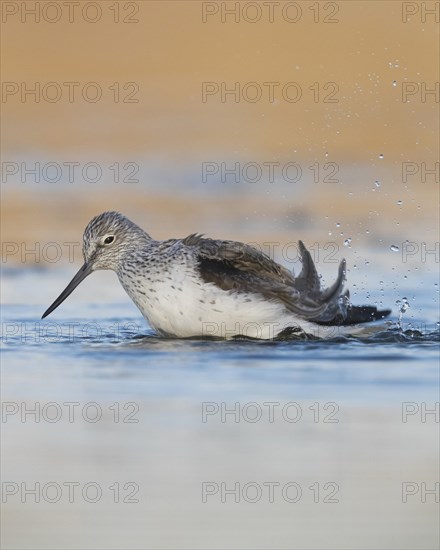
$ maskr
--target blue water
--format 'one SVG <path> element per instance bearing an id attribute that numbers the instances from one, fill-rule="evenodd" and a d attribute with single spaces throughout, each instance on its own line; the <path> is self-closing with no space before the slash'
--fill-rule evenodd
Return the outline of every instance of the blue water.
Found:
<path id="1" fill-rule="evenodd" d="M 4 506 L 9 518 L 3 537 L 8 547 L 81 548 L 218 548 L 435 548 L 438 540 L 438 500 L 432 495 L 422 499 L 422 482 L 431 489 L 438 480 L 438 418 L 434 412 L 439 400 L 439 357 L 438 296 L 428 290 L 406 289 L 406 295 L 417 296 L 400 320 L 396 306 L 390 319 L 377 333 L 363 338 L 337 337 L 330 340 L 252 341 L 177 340 L 157 337 L 113 280 L 91 279 L 86 289 L 78 290 L 50 317 L 41 322 L 39 317 L 68 279 L 65 271 L 52 273 L 49 285 L 34 293 L 46 273 L 6 271 L 2 325 L 2 400 L 11 408 L 3 410 L 3 479 L 12 482 L 93 481 L 106 489 L 116 481 L 136 483 L 138 503 L 115 504 L 107 492 L 99 502 L 89 503 L 80 498 L 69 504 L 64 495 L 58 503 L 22 501 L 20 494 L 9 496 Z M 271 503 L 265 493 L 256 504 L 217 492 L 202 500 L 204 483 L 242 487 L 251 481 L 263 489 L 268 481 L 283 484 L 294 481 L 302 488 L 302 496 L 294 505 L 279 495 Z M 81 413 L 88 403 L 96 403 L 103 415 L 97 422 L 85 420 Z M 323 503 L 325 483 L 337 483 L 338 503 Z M 417 491 L 402 502 L 402 484 L 417 483 Z M 66 401 L 79 403 L 71 423 L 67 417 Z M 381 292 L 381 301 L 394 305 L 395 295 Z M 310 487 L 317 483 L 322 493 L 315 502 Z M 37 407 L 39 417 L 22 413 Z M 29 527 L 25 532 L 19 527 L 26 516 Z M 58 409 L 62 415 L 57 421 L 49 421 Z M 115 402 L 120 412 L 119 422 L 115 420 Z M 267 403 L 274 404 L 272 420 Z"/>

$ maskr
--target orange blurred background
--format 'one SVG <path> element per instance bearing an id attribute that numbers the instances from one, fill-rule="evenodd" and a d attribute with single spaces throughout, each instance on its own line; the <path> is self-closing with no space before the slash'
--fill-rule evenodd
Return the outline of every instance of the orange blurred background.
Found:
<path id="1" fill-rule="evenodd" d="M 84 226 L 93 215 L 108 209 L 117 209 L 132 217 L 155 237 L 165 238 L 195 231 L 215 233 L 216 237 L 244 239 L 326 237 L 341 223 L 341 242 L 348 234 L 375 247 L 381 239 L 437 238 L 438 219 L 439 79 L 439 31 L 435 15 L 423 12 L 421 4 L 390 1 L 294 2 L 269 3 L 176 1 L 98 2 L 100 17 L 93 23 L 97 10 L 82 1 L 71 15 L 64 4 L 58 11 L 44 3 L 3 2 L 2 45 L 2 167 L 17 166 L 18 174 L 2 173 L 2 240 L 30 242 L 67 238 L 80 240 Z M 95 185 L 75 176 L 75 182 L 66 182 L 66 171 L 57 183 L 36 181 L 30 173 L 23 184 L 21 162 L 30 170 L 35 163 L 92 162 L 103 168 L 103 176 Z M 239 182 L 202 176 L 204 162 L 233 166 L 240 162 Z M 114 183 L 113 163 L 138 165 L 138 183 Z M 242 168 L 249 161 L 263 168 L 261 179 L 255 183 L 244 178 Z M 282 166 L 295 162 L 303 172 L 295 183 L 283 178 Z M 81 94 L 99 89 L 103 96 L 96 102 L 85 100 Z M 265 165 L 279 162 L 272 183 Z M 66 82 L 77 83 L 70 102 Z M 323 179 L 337 166 L 336 182 Z M 39 84 L 39 95 L 20 94 Z M 238 90 L 237 95 L 220 93 L 222 87 Z M 203 98 L 203 87 L 220 91 Z M 49 100 L 61 88 L 62 94 L 56 103 Z M 32 10 L 36 8 L 41 21 L 36 23 Z M 260 100 L 251 100 L 260 89 Z"/>

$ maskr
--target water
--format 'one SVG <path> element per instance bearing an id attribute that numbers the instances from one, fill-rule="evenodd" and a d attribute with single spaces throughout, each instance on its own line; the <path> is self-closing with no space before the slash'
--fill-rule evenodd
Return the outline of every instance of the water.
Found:
<path id="1" fill-rule="evenodd" d="M 369 294 L 394 308 L 391 324 L 363 339 L 336 337 L 328 341 L 213 341 L 197 339 L 179 340 L 156 337 L 109 272 L 91 276 L 50 318 L 40 322 L 38 318 L 75 271 L 70 268 L 47 271 L 7 269 L 3 277 L 2 364 L 3 433 L 2 438 L 3 480 L 12 484 L 4 509 L 6 519 L 3 537 L 5 547 L 69 548 L 331 548 L 436 548 L 438 537 L 438 505 L 430 491 L 438 480 L 438 424 L 433 413 L 438 402 L 438 296 L 429 277 L 424 287 L 379 291 L 373 276 Z M 40 503 L 26 489 L 37 487 Z"/>

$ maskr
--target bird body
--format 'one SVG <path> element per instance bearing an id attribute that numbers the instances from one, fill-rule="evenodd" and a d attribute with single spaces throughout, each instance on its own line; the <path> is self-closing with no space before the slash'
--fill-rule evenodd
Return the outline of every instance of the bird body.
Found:
<path id="1" fill-rule="evenodd" d="M 302 261 L 302 270 L 298 277 L 253 247 L 239 242 L 209 239 L 195 233 L 185 238 L 156 241 L 138 226 L 117 212 L 106 212 L 92 219 L 84 232 L 83 243 L 84 265 L 63 292 L 44 314 L 43 318 L 56 308 L 86 276 L 96 269 L 110 269 L 116 272 L 122 286 L 155 331 L 162 335 L 172 337 L 214 337 L 227 338 L 242 336 L 264 339 L 270 339 L 286 333 L 299 332 L 319 337 L 335 336 L 335 327 L 346 334 L 358 331 L 357 324 L 384 318 L 390 310 L 380 312 L 373 306 L 352 306 L 348 300 L 348 293 L 341 293 L 345 277 L 345 260 L 340 263 L 337 280 L 330 288 L 323 290 L 311 256 L 300 240 L 299 245 Z"/>
<path id="2" fill-rule="evenodd" d="M 122 286 L 152 327 L 161 335 L 181 337 L 202 336 L 228 337 L 242 335 L 257 338 L 270 338 L 277 334 L 293 318 L 286 314 L 284 307 L 276 302 L 267 301 L 261 296 L 244 292 L 234 293 L 220 289 L 213 283 L 205 283 L 192 265 L 179 263 L 171 265 L 162 272 L 148 271 L 144 275 L 130 277 L 129 270 L 117 274 Z"/>

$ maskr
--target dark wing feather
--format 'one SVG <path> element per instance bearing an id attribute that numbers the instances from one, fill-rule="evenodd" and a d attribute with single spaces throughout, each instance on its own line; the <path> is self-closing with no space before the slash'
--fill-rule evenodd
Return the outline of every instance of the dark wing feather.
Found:
<path id="1" fill-rule="evenodd" d="M 314 282 L 310 288 L 314 292 L 304 292 L 302 288 L 297 288 L 292 273 L 272 260 L 266 255 L 253 247 L 239 242 L 208 239 L 194 233 L 181 241 L 185 245 L 194 248 L 197 258 L 200 275 L 205 282 L 216 284 L 220 289 L 248 293 L 257 293 L 269 300 L 281 302 L 289 310 L 307 319 L 318 317 L 323 314 L 329 306 L 330 301 L 334 299 L 333 293 L 326 295 L 317 291 Z M 343 282 L 343 275 L 336 281 L 336 291 L 340 290 Z M 313 270 L 310 265 L 302 275 L 307 276 L 307 269 Z M 307 286 L 306 282 L 301 286 Z M 310 259 L 314 269 L 313 261 Z"/>
<path id="2" fill-rule="evenodd" d="M 302 269 L 299 275 L 295 279 L 294 285 L 297 290 L 304 291 L 320 292 L 320 278 L 318 274 L 312 258 L 302 241 L 298 241 L 302 264 Z"/>
<path id="3" fill-rule="evenodd" d="M 197 234 L 192 234 L 181 241 L 184 245 L 193 248 L 197 259 L 199 272 L 204 282 L 214 284 L 223 290 L 259 294 L 269 300 L 281 302 L 288 310 L 318 324 L 327 325 L 350 325 L 384 319 L 391 310 L 378 310 L 373 306 L 354 306 L 350 304 L 348 290 L 342 295 L 346 268 L 345 259 L 339 265 L 337 280 L 329 288 L 321 290 L 320 279 L 310 253 L 300 240 L 299 245 L 302 262 L 302 270 L 297 278 L 289 271 L 255 248 L 239 242 L 209 239 Z"/>
<path id="4" fill-rule="evenodd" d="M 192 234 L 181 241 L 187 246 L 196 247 L 200 258 L 224 262 L 231 266 L 250 274 L 259 275 L 268 279 L 293 285 L 294 278 L 290 271 L 273 261 L 270 257 L 251 246 L 237 241 L 218 240 L 206 238 L 198 234 Z"/>

